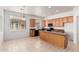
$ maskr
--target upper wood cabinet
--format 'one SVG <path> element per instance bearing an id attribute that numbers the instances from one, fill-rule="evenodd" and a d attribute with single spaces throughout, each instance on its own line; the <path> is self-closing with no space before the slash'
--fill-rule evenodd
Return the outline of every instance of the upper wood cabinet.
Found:
<path id="1" fill-rule="evenodd" d="M 67 23 L 68 22 L 67 18 L 68 19 L 67 17 L 64 17 L 62 18 L 64 23 Z"/>
<path id="2" fill-rule="evenodd" d="M 59 18 L 58 19 L 58 25 L 57 23 L 58 26 L 56 27 L 60 27 L 61 25 L 62 20 Z"/>
<path id="3" fill-rule="evenodd" d="M 58 25 L 61 27 L 65 26 L 64 25 L 64 23 L 63 18 L 60 18 L 59 21 L 60 24 Z"/>
<path id="4" fill-rule="evenodd" d="M 63 27 L 64 25 L 64 23 L 72 23 L 73 21 L 73 16 L 68 16 L 66 17 L 59 18 L 55 19 L 52 19 L 44 21 L 45 24 L 46 22 L 45 26 L 48 26 L 48 23 L 49 25 L 50 23 L 53 24 L 54 27 Z M 43 25 L 44 25 L 44 24 L 43 23 Z M 46 25 L 46 24 L 47 24 L 47 25 Z"/>
<path id="5" fill-rule="evenodd" d="M 45 27 L 48 27 L 48 20 L 45 20 Z"/>
<path id="6" fill-rule="evenodd" d="M 53 26 L 53 19 L 49 19 L 51 20 L 47 20 L 46 24 L 47 24 L 48 27 L 48 24 L 52 24 Z"/>
<path id="7" fill-rule="evenodd" d="M 62 18 L 59 18 L 55 20 L 55 25 L 56 27 L 60 27 L 64 26 L 64 22 Z"/>
<path id="8" fill-rule="evenodd" d="M 52 22 L 53 26 L 56 26 L 56 19 L 53 19 Z"/>
<path id="9" fill-rule="evenodd" d="M 30 19 L 30 27 L 35 27 L 35 19 Z"/>
<path id="10" fill-rule="evenodd" d="M 73 21 L 73 16 L 69 16 L 68 18 L 67 16 L 67 21 L 68 23 L 72 23 Z"/>
<path id="11" fill-rule="evenodd" d="M 48 20 L 48 24 L 51 24 L 52 22 L 52 20 Z"/>
<path id="12" fill-rule="evenodd" d="M 58 27 L 59 25 L 59 19 L 56 19 L 55 24 L 56 22 L 55 26 Z"/>

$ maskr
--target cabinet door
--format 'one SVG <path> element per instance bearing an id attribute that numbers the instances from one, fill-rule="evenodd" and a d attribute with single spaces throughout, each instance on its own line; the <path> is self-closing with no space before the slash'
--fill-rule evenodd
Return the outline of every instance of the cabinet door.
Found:
<path id="1" fill-rule="evenodd" d="M 59 19 L 60 18 L 56 19 L 56 26 L 59 27 L 60 22 L 59 24 Z"/>
<path id="2" fill-rule="evenodd" d="M 67 19 L 69 18 L 65 17 L 63 19 L 64 24 L 65 23 L 69 22 L 68 21 Z"/>
<path id="3" fill-rule="evenodd" d="M 48 20 L 48 24 L 52 24 L 52 20 Z"/>
<path id="4" fill-rule="evenodd" d="M 66 17 L 68 18 L 68 23 L 72 23 L 73 21 L 73 16 Z"/>
<path id="5" fill-rule="evenodd" d="M 52 21 L 48 20 L 48 24 Z"/>
<path id="6" fill-rule="evenodd" d="M 35 36 L 35 30 L 30 30 L 30 36 L 33 37 Z"/>
<path id="7" fill-rule="evenodd" d="M 61 23 L 60 17 L 58 20 L 57 26 L 58 25 L 59 28 L 61 26 L 60 22 Z"/>
<path id="8" fill-rule="evenodd" d="M 62 27 L 64 26 L 64 23 L 63 18 L 60 18 L 59 21 L 60 25 L 59 23 L 60 27 Z"/>
<path id="9" fill-rule="evenodd" d="M 53 19 L 51 19 L 51 23 L 53 26 Z"/>
<path id="10" fill-rule="evenodd" d="M 52 21 L 54 28 L 56 26 L 55 21 L 56 23 L 56 19 L 52 19 L 54 20 Z"/>
<path id="11" fill-rule="evenodd" d="M 54 27 L 53 22 L 54 22 L 52 18 L 52 24 Z"/>
<path id="12" fill-rule="evenodd" d="M 47 41 L 47 33 L 42 31 L 38 32 L 40 33 L 40 39 L 42 39 L 46 41 Z"/>
<path id="13" fill-rule="evenodd" d="M 30 27 L 35 27 L 35 19 L 30 19 Z"/>
<path id="14" fill-rule="evenodd" d="M 48 25 L 47 26 L 48 23 L 46 19 L 44 24 L 46 28 Z"/>
<path id="15" fill-rule="evenodd" d="M 57 18 L 55 21 L 55 25 L 57 28 Z"/>

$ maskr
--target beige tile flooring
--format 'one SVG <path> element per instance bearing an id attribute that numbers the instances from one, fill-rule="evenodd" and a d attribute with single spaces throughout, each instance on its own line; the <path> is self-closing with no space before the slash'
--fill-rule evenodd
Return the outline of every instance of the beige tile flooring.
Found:
<path id="1" fill-rule="evenodd" d="M 75 52 L 79 51 L 79 44 L 75 45 L 71 42 L 73 41 L 69 41 L 68 47 L 65 49 L 61 49 L 54 46 L 53 45 L 39 39 L 41 38 L 38 37 L 27 37 L 29 38 L 17 39 L 11 40 L 7 40 L 3 42 L 1 48 L 0 46 L 0 51 L 3 52 L 70 52 L 68 51 L 72 52 L 75 51 Z"/>

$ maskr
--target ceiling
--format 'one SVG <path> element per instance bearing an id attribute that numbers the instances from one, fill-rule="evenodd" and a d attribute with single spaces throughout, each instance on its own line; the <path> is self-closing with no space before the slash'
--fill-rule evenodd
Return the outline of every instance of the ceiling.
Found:
<path id="1" fill-rule="evenodd" d="M 51 8 L 50 8 L 47 6 L 1 6 L 4 8 L 11 11 L 21 12 L 26 14 L 30 14 L 40 16 L 46 16 L 53 15 L 59 13 L 70 11 L 72 11 L 74 7 L 75 6 L 51 6 Z"/>

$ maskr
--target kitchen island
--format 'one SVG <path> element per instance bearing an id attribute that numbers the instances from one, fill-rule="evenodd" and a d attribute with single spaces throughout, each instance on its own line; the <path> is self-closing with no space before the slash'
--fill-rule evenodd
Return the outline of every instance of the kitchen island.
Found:
<path id="1" fill-rule="evenodd" d="M 42 31 L 44 30 L 40 31 L 40 39 L 45 41 L 51 44 L 52 44 L 57 47 L 65 49 L 66 48 L 67 48 L 68 43 L 67 34 L 65 33 L 52 31 L 44 31 L 46 30 Z"/>

